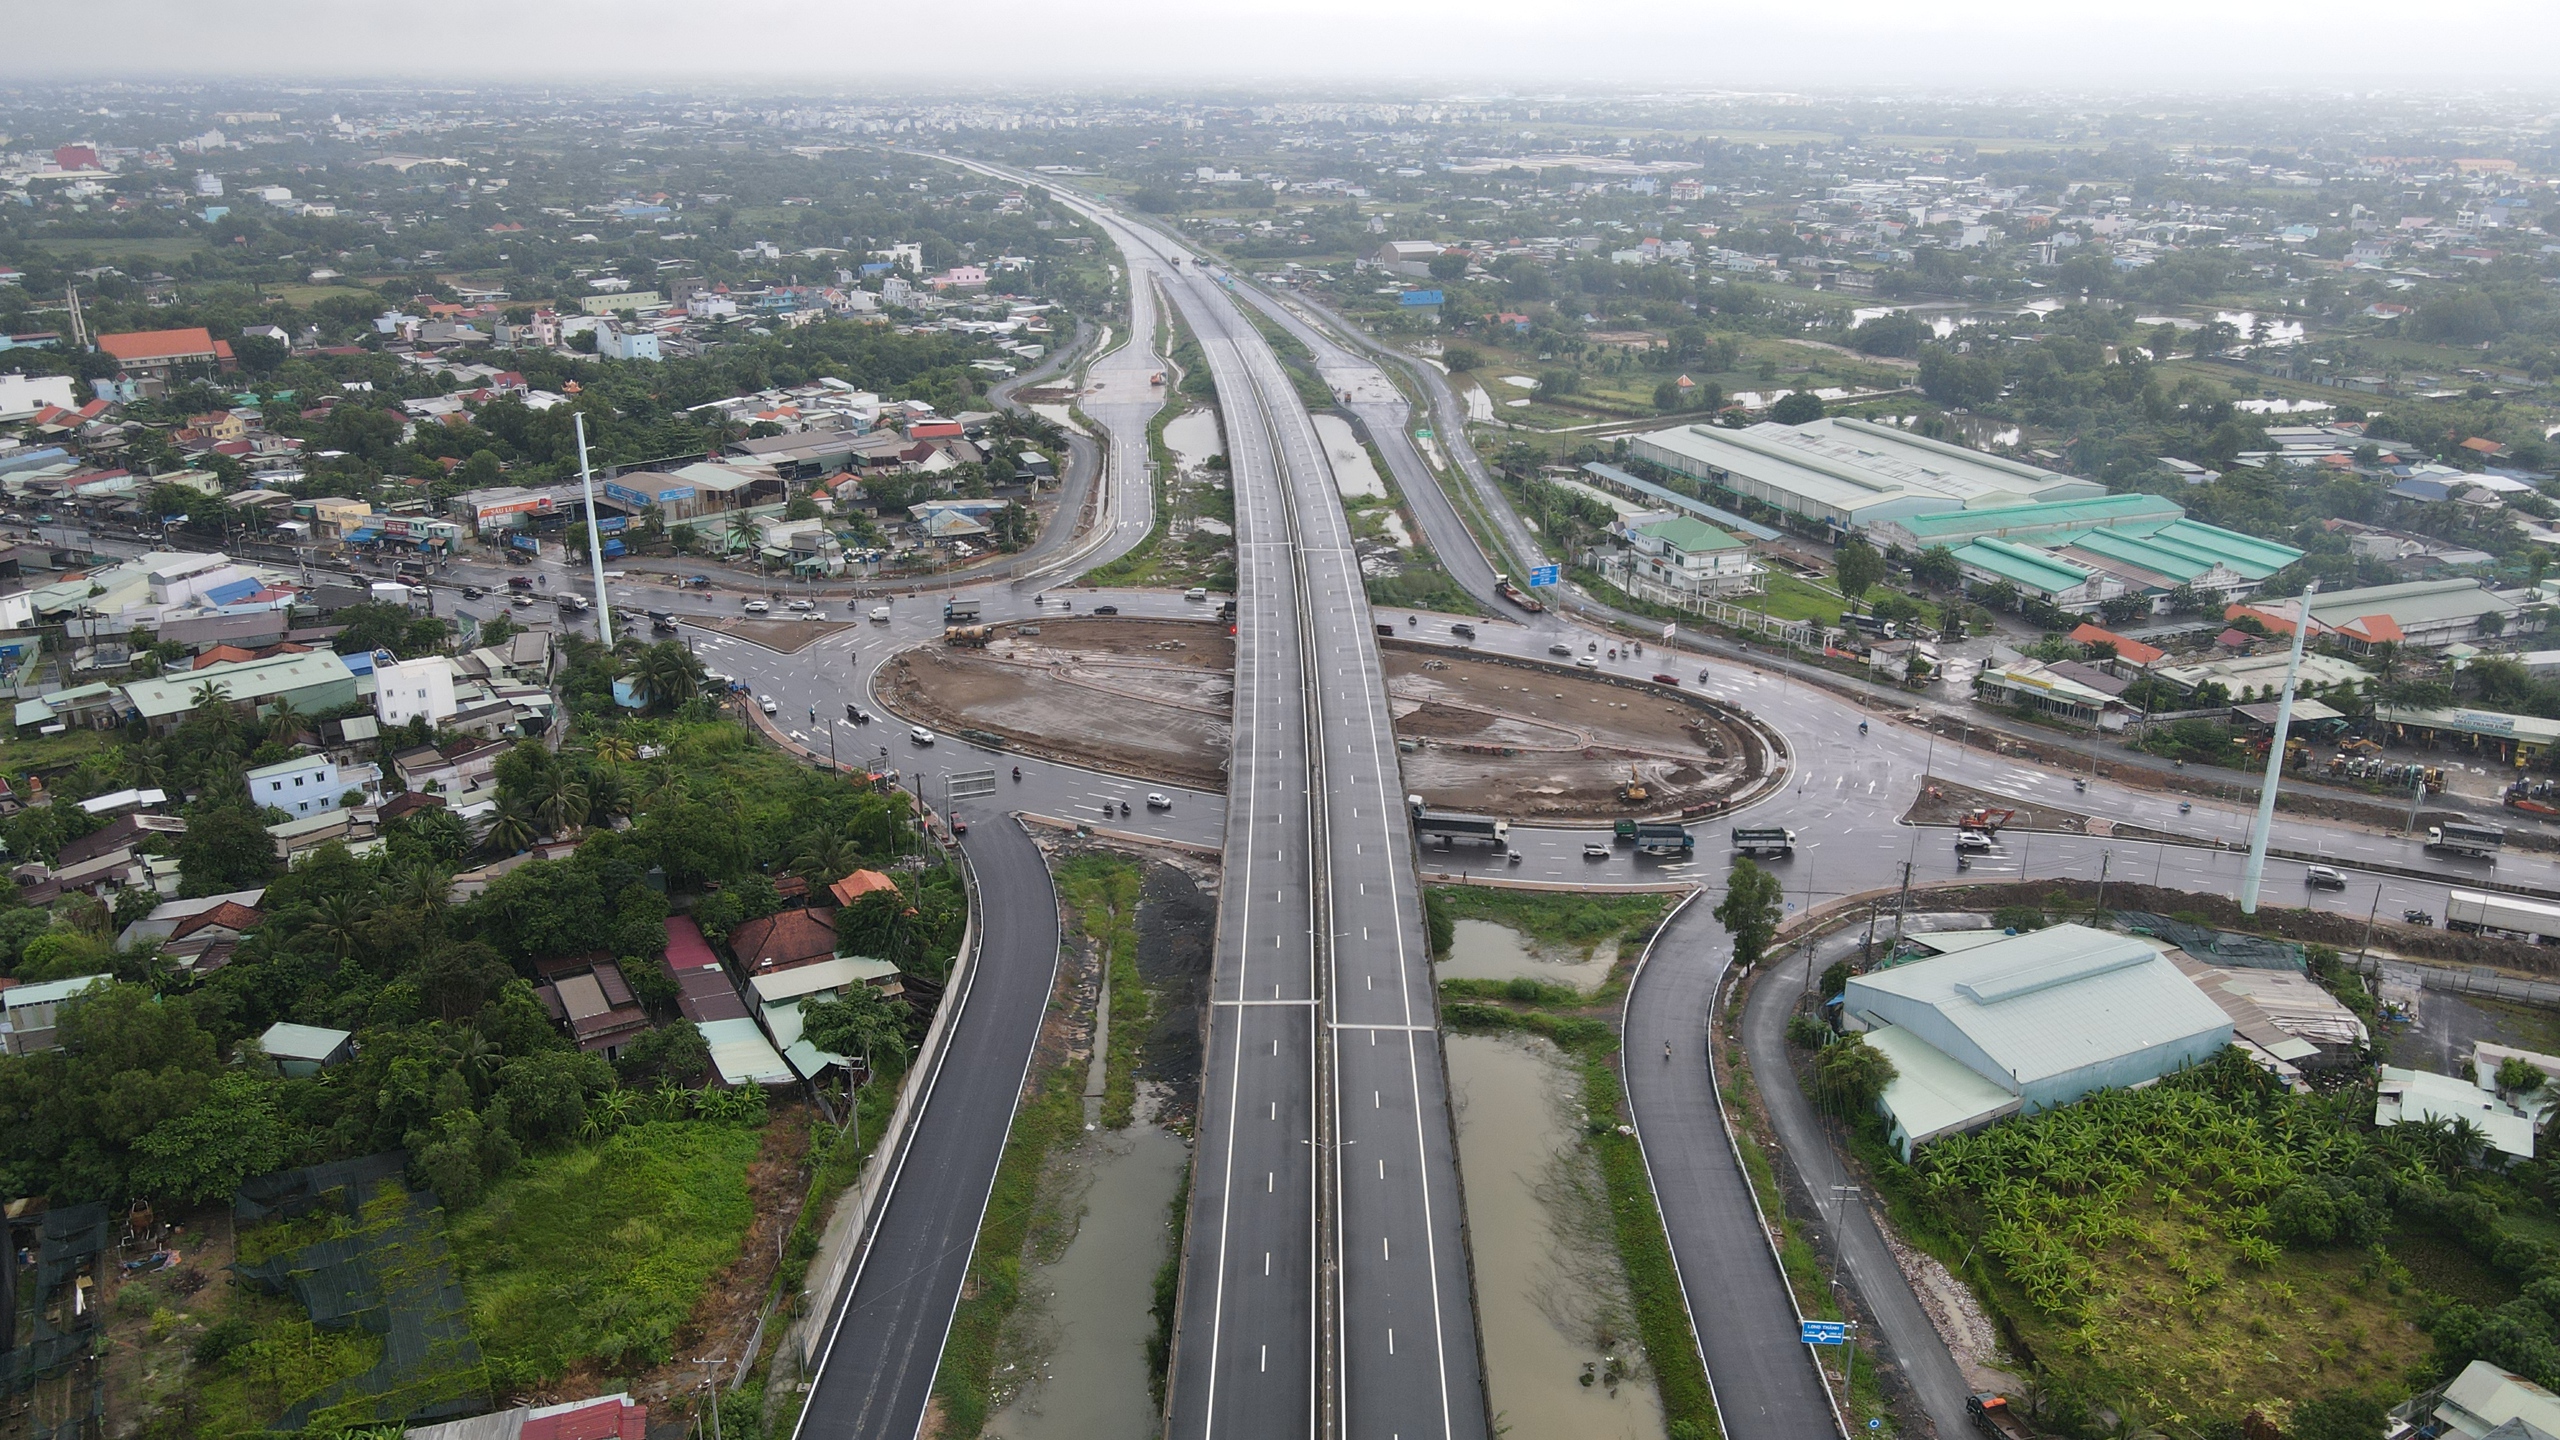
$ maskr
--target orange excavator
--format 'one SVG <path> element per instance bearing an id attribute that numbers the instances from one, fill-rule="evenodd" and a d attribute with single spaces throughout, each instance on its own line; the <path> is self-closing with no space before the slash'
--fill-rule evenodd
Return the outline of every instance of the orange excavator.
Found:
<path id="1" fill-rule="evenodd" d="M 1959 828 L 1976 830 L 1986 834 L 1994 834 L 2018 813 L 2014 808 L 2003 808 L 1979 807 L 1964 814 L 1958 821 Z"/>

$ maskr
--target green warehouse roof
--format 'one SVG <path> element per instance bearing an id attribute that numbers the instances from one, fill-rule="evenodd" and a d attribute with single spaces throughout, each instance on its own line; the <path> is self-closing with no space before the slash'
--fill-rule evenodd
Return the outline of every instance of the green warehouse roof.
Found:
<path id="1" fill-rule="evenodd" d="M 2052 540 L 2054 547 L 2080 550 L 2088 554 L 2156 573 L 2178 582 L 2191 581 L 2209 572 L 2216 562 L 2187 553 L 2181 548 L 2159 545 L 2140 535 L 2110 530 L 2094 530 Z"/>
<path id="2" fill-rule="evenodd" d="M 1974 566 L 2020 586 L 2042 592 L 2060 592 L 2088 582 L 2092 573 L 2032 547 L 2001 540 L 1987 538 L 1976 540 L 1953 552 L 1960 563 Z"/>
<path id="3" fill-rule="evenodd" d="M 276 696 L 338 683 L 350 686 L 346 699 L 354 700 L 354 676 L 340 656 L 321 650 L 211 666 L 161 679 L 134 682 L 126 687 L 128 702 L 148 721 L 182 713 L 193 706 L 196 693 L 207 684 L 222 686 L 233 701 L 262 703 Z"/>
<path id="4" fill-rule="evenodd" d="M 2152 533 L 2149 538 L 2158 543 L 2190 547 L 2213 558 L 2253 580 L 2262 579 L 2302 559 L 2305 552 L 2295 547 L 2183 518 Z"/>
<path id="5" fill-rule="evenodd" d="M 1685 516 L 1670 516 L 1640 524 L 1636 528 L 1642 533 L 1656 537 L 1669 547 L 1685 553 L 1702 553 L 1741 548 L 1742 541 L 1703 521 Z"/>
<path id="6" fill-rule="evenodd" d="M 2154 495 L 2129 493 L 2060 501 L 1953 510 L 1906 517 L 1897 522 L 1925 543 L 2021 530 L 2047 531 L 2087 526 L 2110 526 L 2141 521 L 2172 522 L 2183 518 L 2184 511 L 2172 501 Z"/>

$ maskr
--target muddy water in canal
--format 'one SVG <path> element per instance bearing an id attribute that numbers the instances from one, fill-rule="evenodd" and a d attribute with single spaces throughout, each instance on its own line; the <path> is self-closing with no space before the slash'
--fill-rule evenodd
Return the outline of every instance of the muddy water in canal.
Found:
<path id="1" fill-rule="evenodd" d="M 1657 1393 L 1641 1358 L 1631 1303 L 1613 1244 L 1605 1192 L 1596 1162 L 1582 1143 L 1578 1084 L 1571 1061 L 1546 1041 L 1529 1037 L 1451 1034 L 1447 1041 L 1486 1373 L 1497 1424 L 1520 1436 L 1572 1436 L 1579 1440 L 1663 1440 L 1665 1427 Z"/>
<path id="2" fill-rule="evenodd" d="M 1614 940 L 1596 946 L 1586 958 L 1573 950 L 1549 951 L 1533 947 L 1519 932 L 1488 921 L 1461 919 L 1454 922 L 1452 942 L 1447 956 L 1435 964 L 1435 976 L 1440 979 L 1529 979 L 1569 985 L 1587 993 L 1596 989 L 1607 977 L 1619 954 Z"/>

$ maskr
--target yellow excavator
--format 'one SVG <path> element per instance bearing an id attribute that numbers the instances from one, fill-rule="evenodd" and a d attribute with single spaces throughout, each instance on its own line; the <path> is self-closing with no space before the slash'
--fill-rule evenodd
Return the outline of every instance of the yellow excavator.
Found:
<path id="1" fill-rule="evenodd" d="M 1628 781 L 1618 788 L 1617 794 L 1620 802 L 1630 804 L 1644 804 L 1650 799 L 1649 789 L 1644 783 L 1636 766 L 1630 764 Z"/>

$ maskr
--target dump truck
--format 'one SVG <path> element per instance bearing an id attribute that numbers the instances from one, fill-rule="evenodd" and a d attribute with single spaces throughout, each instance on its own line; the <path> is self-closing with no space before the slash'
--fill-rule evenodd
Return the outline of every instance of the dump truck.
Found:
<path id="1" fill-rule="evenodd" d="M 1757 827 L 1736 826 L 1731 831 L 1732 847 L 1738 854 L 1790 858 L 1797 839 L 1791 829 L 1779 826 Z"/>
<path id="2" fill-rule="evenodd" d="M 2424 848 L 2430 853 L 2493 859 L 2504 843 L 2505 833 L 2503 827 L 2462 822 L 2448 821 L 2440 825 L 2429 827 Z"/>
<path id="3" fill-rule="evenodd" d="M 1508 822 L 1491 817 L 1457 812 L 1431 810 L 1420 795 L 1410 795 L 1407 800 L 1417 841 L 1446 848 L 1461 843 L 1490 845 L 1498 849 L 1507 848 Z"/>
<path id="4" fill-rule="evenodd" d="M 2535 944 L 2560 944 L 2560 906 L 2518 897 L 2455 888 L 2448 892 L 2444 924 L 2448 930 L 2516 939 Z"/>
<path id="5" fill-rule="evenodd" d="M 1685 856 L 1694 853 L 1695 839 L 1684 826 L 1665 822 L 1639 822 L 1633 839 L 1636 850 L 1641 854 L 1660 857 Z"/>
<path id="6" fill-rule="evenodd" d="M 1546 606 L 1525 590 L 1512 583 L 1506 574 L 1497 573 L 1495 577 L 1497 594 L 1502 598 L 1530 613 L 1542 613 Z"/>
<path id="7" fill-rule="evenodd" d="M 2005 1397 L 1994 1392 L 1978 1392 L 1968 1395 L 1966 1405 L 1968 1415 L 1987 1440 L 2033 1440 L 2032 1432 L 2015 1416 Z"/>

